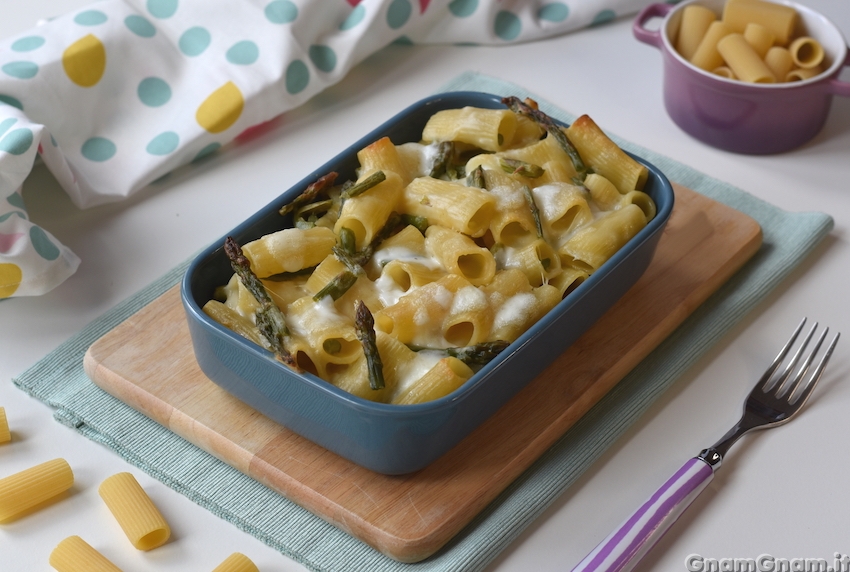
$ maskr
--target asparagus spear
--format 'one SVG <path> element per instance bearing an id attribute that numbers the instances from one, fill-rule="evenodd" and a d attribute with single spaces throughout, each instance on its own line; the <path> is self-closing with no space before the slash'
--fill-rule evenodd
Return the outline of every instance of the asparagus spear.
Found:
<path id="1" fill-rule="evenodd" d="M 356 334 L 363 347 L 367 363 L 367 367 L 370 385 L 373 390 L 378 390 L 385 387 L 385 381 L 383 375 L 383 364 L 377 347 L 376 336 L 374 328 L 374 319 L 370 311 L 366 305 L 362 300 L 358 300 L 355 307 L 355 322 Z"/>
<path id="2" fill-rule="evenodd" d="M 509 107 L 514 112 L 525 116 L 535 121 L 549 133 L 553 136 L 558 144 L 567 154 L 570 158 L 577 173 L 576 179 L 582 183 L 589 172 L 578 151 L 561 128 L 552 118 L 525 102 L 514 96 L 510 96 L 502 99 L 502 103 Z"/>
<path id="3" fill-rule="evenodd" d="M 318 219 L 329 211 L 334 207 L 334 201 L 331 199 L 324 199 L 306 205 L 295 210 L 293 215 L 294 225 L 297 228 L 314 228 Z"/>
<path id="4" fill-rule="evenodd" d="M 375 236 L 371 243 L 358 253 L 356 250 L 353 232 L 343 226 L 340 232 L 340 244 L 334 246 L 332 250 L 337 259 L 346 266 L 346 270 L 342 271 L 330 281 L 312 298 L 317 301 L 328 295 L 337 300 L 355 284 L 359 276 L 364 272 L 363 267 L 370 259 L 379 245 L 392 234 L 402 221 L 402 217 L 397 213 L 393 211 L 384 226 Z"/>
<path id="5" fill-rule="evenodd" d="M 467 184 L 469 187 L 473 187 L 482 189 L 486 189 L 486 184 L 483 167 L 479 164 L 467 177 Z"/>
<path id="6" fill-rule="evenodd" d="M 313 296 L 313 301 L 318 301 L 329 295 L 336 301 L 345 294 L 356 282 L 359 275 L 349 270 L 344 270 L 338 274 Z"/>
<path id="7" fill-rule="evenodd" d="M 497 341 L 484 342 L 470 346 L 447 348 L 432 348 L 423 346 L 407 345 L 412 351 L 432 351 L 444 353 L 448 356 L 455 357 L 470 366 L 476 365 L 478 366 L 485 365 L 494 358 L 508 346 L 510 342 L 502 340 L 495 340 Z"/>
<path id="8" fill-rule="evenodd" d="M 250 268 L 250 263 L 237 242 L 231 237 L 227 237 L 224 246 L 224 251 L 229 260 L 234 271 L 245 286 L 261 306 L 255 313 L 257 327 L 272 349 L 279 360 L 294 369 L 299 369 L 293 357 L 285 347 L 285 342 L 290 334 L 282 312 L 271 299 L 263 284 Z"/>
<path id="9" fill-rule="evenodd" d="M 321 177 L 311 184 L 297 197 L 290 203 L 281 207 L 279 211 L 281 215 L 285 215 L 302 206 L 314 202 L 317 196 L 322 192 L 332 187 L 338 175 L 336 172 L 331 172 Z"/>
<path id="10" fill-rule="evenodd" d="M 424 235 L 429 225 L 427 217 L 416 215 L 405 214 L 401 216 L 402 224 L 407 225 L 412 225 L 415 227 Z"/>
<path id="11" fill-rule="evenodd" d="M 344 252 L 352 256 L 356 254 L 356 238 L 354 232 L 350 229 L 346 227 L 342 227 L 339 232 L 339 236 L 340 246 Z"/>
<path id="12" fill-rule="evenodd" d="M 372 241 L 361 250 L 353 259 L 358 265 L 363 266 L 367 263 L 383 241 L 390 237 L 399 226 L 404 222 L 404 218 L 393 210 L 387 221 L 378 233 L 374 236 Z M 427 229 L 427 218 L 424 225 Z"/>
<path id="13" fill-rule="evenodd" d="M 438 143 L 436 152 L 429 176 L 434 178 L 438 178 L 449 171 L 454 155 L 454 143 L 450 141 L 445 141 Z"/>
<path id="14" fill-rule="evenodd" d="M 521 160 L 508 158 L 503 157 L 499 159 L 500 167 L 506 172 L 512 174 L 517 174 L 527 178 L 537 178 L 543 175 L 545 171 L 542 167 Z"/>
<path id="15" fill-rule="evenodd" d="M 523 185 L 522 191 L 526 201 L 530 208 L 535 225 L 538 238 L 543 238 L 543 230 L 539 211 L 530 188 L 527 185 Z"/>
<path id="16" fill-rule="evenodd" d="M 384 172 L 379 169 L 361 181 L 345 188 L 342 194 L 343 199 L 353 198 L 367 191 L 387 179 Z"/>
<path id="17" fill-rule="evenodd" d="M 316 302 L 329 295 L 336 301 L 345 294 L 356 282 L 358 278 L 363 272 L 362 267 L 356 259 L 358 255 L 356 250 L 354 233 L 350 229 L 343 227 L 340 231 L 340 244 L 335 246 L 331 249 L 336 256 L 347 268 L 338 274 L 312 297 Z"/>

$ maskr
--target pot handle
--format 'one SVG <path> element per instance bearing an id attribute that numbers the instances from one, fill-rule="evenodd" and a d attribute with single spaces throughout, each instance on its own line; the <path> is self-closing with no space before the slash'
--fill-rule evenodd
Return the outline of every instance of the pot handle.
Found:
<path id="1" fill-rule="evenodd" d="M 835 95 L 850 97 L 850 82 L 844 81 L 837 79 L 831 79 L 828 85 L 829 92 Z M 850 52 L 849 50 L 843 64 L 845 67 L 850 66 Z"/>
<path id="2" fill-rule="evenodd" d="M 645 24 L 651 19 L 656 17 L 663 18 L 671 11 L 675 8 L 674 4 L 655 3 L 647 6 L 639 13 L 634 22 L 632 29 L 634 37 L 638 40 L 642 42 L 660 49 L 662 45 L 661 32 L 658 30 L 652 31 L 645 28 Z"/>

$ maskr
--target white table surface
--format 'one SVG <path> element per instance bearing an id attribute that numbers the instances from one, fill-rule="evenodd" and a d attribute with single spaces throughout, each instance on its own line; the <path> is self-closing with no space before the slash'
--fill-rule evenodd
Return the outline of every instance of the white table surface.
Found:
<path id="1" fill-rule="evenodd" d="M 834 215 L 836 228 L 810 258 L 685 375 L 559 499 L 495 560 L 489 569 L 495 572 L 569 570 L 687 459 L 718 439 L 737 419 L 744 396 L 800 318 L 805 315 L 850 335 L 848 222 L 850 218 L 850 98 L 835 98 L 827 126 L 810 144 L 791 153 L 769 157 L 739 156 L 707 147 L 684 134 L 667 117 L 661 101 L 661 53 L 632 39 L 630 19 L 536 43 L 505 47 L 391 46 L 359 65 L 343 81 L 287 115 L 278 129 L 211 162 L 191 177 L 145 191 L 124 202 L 83 211 L 76 209 L 43 165 L 35 167 L 22 192 L 31 218 L 73 249 L 83 261 L 76 275 L 47 295 L 0 302 L 0 405 L 5 406 L 14 441 L 0 447 L 0 477 L 56 457 L 66 457 L 76 473 L 76 483 L 67 499 L 0 528 L 0 570 L 14 572 L 49 570 L 48 554 L 66 535 L 79 534 L 125 570 L 209 571 L 235 550 L 246 554 L 265 572 L 305 569 L 138 470 L 113 453 L 54 421 L 51 409 L 14 387 L 11 380 L 91 321 L 216 238 L 384 119 L 468 69 L 517 83 L 567 111 L 589 114 L 605 129 L 739 187 L 788 211 L 818 210 Z M 823 558 L 831 563 L 836 553 L 849 554 L 850 472 L 850 341 L 840 343 L 824 380 L 803 415 L 791 424 L 746 438 L 735 446 L 714 481 L 638 569 L 684 571 L 686 557 L 693 553 L 709 558 Z M 106 476 L 132 470 L 173 526 L 173 539 L 166 545 L 149 553 L 136 552 L 112 523 L 95 489 Z M 0 38 L 32 28 L 36 21 L 87 5 L 89 0 L 4 0 L 0 17 Z M 806 4 L 830 17 L 850 38 L 849 0 L 805 0 Z"/>

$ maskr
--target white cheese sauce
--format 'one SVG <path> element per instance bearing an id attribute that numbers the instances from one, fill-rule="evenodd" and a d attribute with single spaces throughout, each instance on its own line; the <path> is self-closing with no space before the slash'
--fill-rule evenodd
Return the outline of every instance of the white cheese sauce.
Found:
<path id="1" fill-rule="evenodd" d="M 532 313 L 537 302 L 536 297 L 531 293 L 519 293 L 507 299 L 497 311 L 494 318 L 493 329 L 499 329 L 505 327 L 524 321 L 529 314 Z"/>
<path id="2" fill-rule="evenodd" d="M 506 212 L 517 209 L 527 208 L 526 200 L 522 192 L 517 188 L 505 185 L 498 185 L 489 190 L 489 193 L 496 199 L 496 207 L 499 211 Z"/>
<path id="3" fill-rule="evenodd" d="M 402 159 L 414 172 L 411 173 L 413 177 L 427 176 L 431 171 L 438 149 L 438 143 L 433 143 L 425 145 L 417 142 L 410 142 L 395 146 Z"/>
<path id="4" fill-rule="evenodd" d="M 287 312 L 287 326 L 292 333 L 303 338 L 308 339 L 311 331 L 326 329 L 341 324 L 347 323 L 345 318 L 337 311 L 331 296 L 326 296 L 318 301 L 314 301 L 309 309 L 298 312 Z"/>
<path id="5" fill-rule="evenodd" d="M 454 296 L 454 294 L 449 290 L 440 284 L 437 283 L 433 298 L 442 308 L 446 309 L 450 309 Z"/>
<path id="6" fill-rule="evenodd" d="M 452 304 L 450 310 L 450 314 L 460 314 L 464 313 L 485 311 L 488 306 L 488 302 L 486 294 L 481 290 L 474 286 L 465 286 L 457 291 L 453 298 Z"/>
<path id="7" fill-rule="evenodd" d="M 432 269 L 440 268 L 440 263 L 434 258 L 423 254 L 402 246 L 391 246 L 386 248 L 379 248 L 373 255 L 372 259 L 379 267 L 383 267 L 388 263 L 393 261 L 415 262 Z"/>
<path id="8" fill-rule="evenodd" d="M 560 185 L 550 184 L 538 186 L 532 190 L 533 198 L 543 220 L 551 224 L 555 220 L 562 215 L 559 208 L 560 202 L 556 198 L 564 191 Z"/>
<path id="9" fill-rule="evenodd" d="M 416 352 L 416 356 L 410 361 L 400 364 L 396 371 L 397 379 L 397 386 L 395 390 L 398 393 L 402 392 L 415 383 L 439 362 L 445 356 L 440 352 L 424 350 Z"/>
<path id="10" fill-rule="evenodd" d="M 409 292 L 404 290 L 388 275 L 382 273 L 374 283 L 379 298 L 383 307 L 387 307 L 395 305 L 401 297 Z"/>

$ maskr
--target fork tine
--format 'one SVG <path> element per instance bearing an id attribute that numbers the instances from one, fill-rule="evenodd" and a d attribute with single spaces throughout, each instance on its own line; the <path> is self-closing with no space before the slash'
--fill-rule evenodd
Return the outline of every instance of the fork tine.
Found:
<path id="1" fill-rule="evenodd" d="M 783 398 L 787 396 L 790 403 L 791 397 L 801 383 L 820 348 L 829 330 L 827 327 L 820 335 L 814 347 L 808 355 L 801 366 L 796 375 L 791 381 L 786 381 L 782 387 L 778 388 L 775 394 L 777 398 Z M 812 328 L 794 360 L 796 360 L 808 344 L 817 326 L 817 322 Z"/>
<path id="2" fill-rule="evenodd" d="M 756 386 L 762 388 L 762 391 L 767 392 L 776 386 L 776 382 L 788 376 L 788 370 L 781 376 L 777 378 L 772 377 L 784 360 L 797 338 L 808 318 L 804 317 L 797 327 L 784 347 L 780 351 L 771 365 L 769 366 Z"/>
<path id="3" fill-rule="evenodd" d="M 808 382 L 800 391 L 798 395 L 793 395 L 789 401 L 793 406 L 799 402 L 801 407 L 806 401 L 821 377 L 827 363 L 831 356 L 841 334 L 837 333 L 830 343 L 820 361 L 817 365 L 814 372 Z M 828 327 L 818 343 L 818 347 L 825 337 L 828 331 Z M 813 357 L 817 350 L 814 351 L 812 357 Z"/>
<path id="4" fill-rule="evenodd" d="M 817 347 L 810 355 L 808 362 L 802 366 L 798 376 L 789 383 L 788 381 L 792 374 L 795 367 L 802 356 L 818 327 L 818 322 L 815 322 L 812 326 L 805 338 L 788 364 L 779 379 L 775 394 L 779 398 L 783 397 L 797 384 L 804 374 L 807 367 L 813 357 L 813 354 L 817 352 Z"/>

